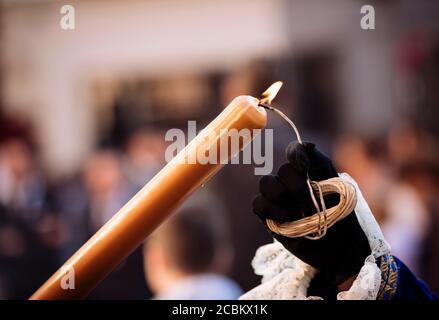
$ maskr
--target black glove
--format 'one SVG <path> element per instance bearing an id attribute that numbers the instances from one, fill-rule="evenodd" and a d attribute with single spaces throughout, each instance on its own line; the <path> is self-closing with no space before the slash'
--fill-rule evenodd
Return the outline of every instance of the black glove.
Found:
<path id="1" fill-rule="evenodd" d="M 263 222 L 268 218 L 280 223 L 298 220 L 305 216 L 312 215 L 316 210 L 311 199 L 306 181 L 308 173 L 311 180 L 319 181 L 338 176 L 337 172 L 330 159 L 318 151 L 313 143 L 291 143 L 286 150 L 288 162 L 282 165 L 279 169 L 277 175 L 271 175 L 263 176 L 260 181 L 260 194 L 253 200 L 253 209 Z M 327 234 L 323 238 L 316 240 L 312 240 L 305 238 L 290 238 L 271 232 L 274 238 L 283 244 L 286 249 L 305 262 L 318 269 L 327 282 L 338 285 L 357 274 L 363 265 L 366 257 L 371 253 L 367 238 L 361 228 L 354 211 L 327 230 Z M 338 203 L 340 197 L 336 194 L 325 196 L 326 207 L 330 208 Z"/>

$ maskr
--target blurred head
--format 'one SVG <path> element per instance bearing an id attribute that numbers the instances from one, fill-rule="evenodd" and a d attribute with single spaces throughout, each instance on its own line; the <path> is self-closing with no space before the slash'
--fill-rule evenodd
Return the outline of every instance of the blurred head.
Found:
<path id="1" fill-rule="evenodd" d="M 132 164 L 138 167 L 143 167 L 151 165 L 156 165 L 163 158 L 164 148 L 165 145 L 163 136 L 158 133 L 153 131 L 144 130 L 140 130 L 136 132 L 129 138 L 127 146 L 127 154 Z"/>
<path id="2" fill-rule="evenodd" d="M 207 272 L 225 272 L 230 262 L 232 253 L 229 243 L 228 232 L 225 222 L 221 216 L 205 207 L 197 206 L 182 209 L 152 235 L 144 245 L 144 264 L 146 279 L 152 291 L 156 294 L 160 294 L 175 284 L 175 282 L 186 277 Z"/>
<path id="3" fill-rule="evenodd" d="M 19 138 L 12 138 L 3 142 L 0 147 L 0 159 L 9 171 L 13 178 L 18 179 L 18 180 L 24 177 L 28 174 L 33 170 L 33 164 L 32 151 L 29 145 L 23 140 Z"/>
<path id="4" fill-rule="evenodd" d="M 119 157 L 115 151 L 109 150 L 101 150 L 94 153 L 88 160 L 85 165 L 84 172 L 84 180 L 87 190 L 92 194 L 106 194 L 112 190 L 121 183 L 123 179 L 121 165 Z"/>
<path id="5" fill-rule="evenodd" d="M 354 134 L 346 134 L 337 138 L 333 151 L 333 158 L 339 170 L 348 172 L 354 176 L 362 176 L 368 174 L 367 170 L 371 170 L 381 162 L 385 160 L 384 143 L 378 139 L 364 137 Z"/>
<path id="6" fill-rule="evenodd" d="M 429 205 L 431 201 L 436 199 L 439 185 L 439 167 L 437 163 L 434 159 L 422 160 L 421 159 L 408 161 L 399 167 L 398 177 L 400 182 L 409 184 L 417 193 L 420 198 L 428 205 Z"/>
<path id="7" fill-rule="evenodd" d="M 415 126 L 408 123 L 404 123 L 393 126 L 388 136 L 388 149 L 389 157 L 392 163 L 399 164 L 416 158 L 418 154 L 422 151 L 421 141 L 417 130 Z"/>
<path id="8" fill-rule="evenodd" d="M 157 131 L 143 129 L 135 132 L 128 140 L 126 147 L 126 160 L 124 169 L 128 179 L 137 186 L 142 186 L 156 174 L 160 168 L 164 160 L 165 144 L 163 136 Z"/>

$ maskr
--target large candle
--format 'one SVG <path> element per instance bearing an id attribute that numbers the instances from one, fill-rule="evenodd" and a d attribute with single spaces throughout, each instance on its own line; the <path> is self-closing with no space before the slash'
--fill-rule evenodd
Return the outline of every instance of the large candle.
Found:
<path id="1" fill-rule="evenodd" d="M 230 142 L 230 136 L 226 135 L 229 130 L 250 129 L 251 135 L 247 138 L 242 135 L 238 148 L 227 148 L 226 155 L 228 160 L 253 139 L 253 129 L 260 129 L 266 126 L 266 111 L 258 105 L 259 100 L 249 96 L 241 96 L 236 98 L 199 134 L 180 152 L 110 220 L 91 238 L 54 274 L 32 295 L 30 299 L 77 299 L 85 296 L 136 248 L 142 243 L 149 234 L 157 228 L 159 224 L 191 194 L 217 172 L 223 164 L 224 150 L 220 150 L 220 141 L 225 138 Z M 207 163 L 193 162 L 195 153 L 203 152 L 208 153 L 216 149 L 217 161 Z M 74 283 L 66 286 L 66 278 Z"/>

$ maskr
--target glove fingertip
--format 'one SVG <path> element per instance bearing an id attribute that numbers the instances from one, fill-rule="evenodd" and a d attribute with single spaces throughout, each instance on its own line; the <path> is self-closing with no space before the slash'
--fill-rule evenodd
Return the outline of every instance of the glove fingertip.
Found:
<path id="1" fill-rule="evenodd" d="M 310 142 L 303 142 L 303 146 L 306 151 L 308 155 L 316 149 L 316 145 L 314 143 Z"/>

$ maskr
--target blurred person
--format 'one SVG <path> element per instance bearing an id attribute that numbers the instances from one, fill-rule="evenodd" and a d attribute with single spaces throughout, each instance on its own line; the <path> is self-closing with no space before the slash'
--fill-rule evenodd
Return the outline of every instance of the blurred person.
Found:
<path id="1" fill-rule="evenodd" d="M 35 159 L 35 155 L 30 144 L 25 139 L 18 137 L 12 137 L 7 139 L 0 144 L 0 203 L 9 208 L 13 209 L 15 213 L 21 216 L 31 227 L 38 219 L 42 211 L 46 194 L 46 189 L 44 180 L 38 165 Z"/>
<path id="2" fill-rule="evenodd" d="M 410 161 L 418 159 L 422 160 L 425 159 L 430 159 L 435 156 L 435 142 L 432 136 L 426 132 L 423 128 L 413 122 L 408 120 L 409 121 L 400 121 L 391 127 L 387 139 L 388 157 L 393 166 L 400 166 L 405 164 Z"/>
<path id="3" fill-rule="evenodd" d="M 122 167 L 122 157 L 117 150 L 105 148 L 95 150 L 86 161 L 80 173 L 54 186 L 49 199 L 48 209 L 51 213 L 50 219 L 46 219 L 43 225 L 46 239 L 53 248 L 57 248 L 57 262 L 58 266 L 65 261 L 76 251 L 124 205 L 134 194 L 135 189 L 125 176 Z M 141 250 L 137 249 L 128 257 L 89 294 L 87 298 L 92 300 L 105 299 L 142 299 L 150 294 L 144 282 Z"/>
<path id="4" fill-rule="evenodd" d="M 51 248 L 56 251 L 60 250 L 68 241 L 71 237 L 70 231 L 68 227 L 62 217 L 58 212 L 48 211 L 39 224 L 39 227 L 38 231 L 44 244 L 49 248 Z"/>
<path id="5" fill-rule="evenodd" d="M 398 176 L 396 182 L 386 191 L 386 211 L 387 217 L 383 224 L 383 231 L 395 251 L 415 273 L 421 273 L 422 269 L 421 257 L 424 247 L 424 242 L 427 235 L 432 215 L 432 205 L 434 197 L 434 177 L 431 163 L 434 162 L 436 149 L 433 137 L 421 127 L 411 120 L 402 121 L 391 127 L 387 141 L 389 161 L 397 170 Z"/>
<path id="6" fill-rule="evenodd" d="M 45 180 L 36 159 L 36 152 L 27 134 L 21 134 L 21 130 L 10 132 L 6 130 L 1 137 L 0 148 L 0 293 L 4 299 L 26 299 L 50 273 L 53 267 L 52 253 L 42 239 L 39 226 L 41 221 L 45 216 L 44 204 L 46 196 L 46 187 Z"/>
<path id="7" fill-rule="evenodd" d="M 92 154 L 85 164 L 83 174 L 83 181 L 87 198 L 87 223 L 88 237 L 90 237 L 101 227 L 134 195 L 135 189 L 128 181 L 123 172 L 121 158 L 117 151 L 109 149 L 101 149 Z M 88 297 L 90 299 L 140 299 L 148 295 L 148 291 L 143 281 L 142 257 L 140 248 L 138 248 L 123 262 L 103 281 L 92 291 Z"/>
<path id="8" fill-rule="evenodd" d="M 53 270 L 53 266 L 50 253 L 41 240 L 40 235 L 36 233 L 34 229 L 29 226 L 28 221 L 24 220 L 21 216 L 17 215 L 15 210 L 4 206 L 0 203 L 0 299 L 27 299 L 50 274 Z"/>
<path id="9" fill-rule="evenodd" d="M 84 183 L 88 198 L 89 216 L 89 229 L 92 234 L 106 223 L 132 196 L 134 192 L 133 188 L 123 175 L 121 159 L 119 154 L 115 151 L 108 149 L 96 151 L 88 160 L 85 165 L 83 175 Z"/>
<path id="10" fill-rule="evenodd" d="M 124 163 L 125 171 L 129 180 L 135 187 L 140 189 L 142 187 L 160 170 L 163 164 L 165 151 L 164 136 L 157 132 L 150 130 L 143 129 L 135 132 L 129 138 L 126 147 L 126 155 Z"/>
<path id="11" fill-rule="evenodd" d="M 53 185 L 49 193 L 47 209 L 51 214 L 41 222 L 41 230 L 47 243 L 53 248 L 57 248 L 58 263 L 62 263 L 96 231 L 124 205 L 126 201 L 152 177 L 159 167 L 159 153 L 160 143 L 158 134 L 144 130 L 140 130 L 132 135 L 126 145 L 126 153 L 120 153 L 114 149 L 103 148 L 94 152 L 84 164 L 82 172 L 57 183 Z"/>
<path id="12" fill-rule="evenodd" d="M 71 176 L 50 185 L 48 191 L 48 195 L 45 207 L 46 214 L 39 224 L 39 231 L 43 240 L 50 249 L 54 250 L 56 264 L 59 265 L 67 260 L 72 254 L 77 249 L 87 240 L 90 235 L 88 218 L 89 220 L 89 201 L 87 193 L 79 173 Z"/>
<path id="13" fill-rule="evenodd" d="M 387 198 L 386 205 L 387 217 L 382 226 L 382 230 L 392 247 L 392 250 L 417 274 L 421 274 L 422 267 L 421 260 L 424 249 L 424 242 L 431 222 L 432 208 L 436 194 L 435 182 L 431 165 L 428 162 L 413 160 L 400 167 L 399 179 L 387 192 Z"/>
<path id="14" fill-rule="evenodd" d="M 56 252 L 56 266 L 64 262 L 76 251 L 99 229 L 134 195 L 135 189 L 128 181 L 124 175 L 122 168 L 121 156 L 116 149 L 101 148 L 94 151 L 85 162 L 80 173 L 52 186 L 47 205 L 48 216 L 41 223 L 41 230 L 43 239 L 50 248 Z M 88 299 L 139 299 L 148 295 L 148 290 L 144 284 L 141 249 L 136 250 L 126 259 L 88 295 Z"/>
<path id="15" fill-rule="evenodd" d="M 390 169 L 383 155 L 384 153 L 376 142 L 361 137 L 354 134 L 345 134 L 337 137 L 333 150 L 334 161 L 341 172 L 347 172 L 362 186 L 362 191 L 367 198 L 374 215 L 378 222 L 382 222 L 385 218 L 385 196 L 387 191 L 393 180 L 393 173 Z"/>
<path id="16" fill-rule="evenodd" d="M 222 274 L 227 270 L 231 255 L 231 248 L 227 233 L 225 222 L 220 215 L 209 209 L 209 206 L 187 206 L 179 211 L 157 230 L 153 234 L 144 245 L 144 264 L 146 279 L 155 295 L 155 299 L 166 300 L 172 299 L 181 300 L 197 300 L 236 299 L 242 292 L 236 283 Z"/>
<path id="17" fill-rule="evenodd" d="M 398 179 L 386 194 L 386 210 L 388 217 L 383 225 L 383 231 L 388 238 L 394 249 L 415 272 L 420 272 L 420 262 L 423 246 L 431 216 L 431 207 L 433 196 L 433 180 L 431 163 L 435 157 L 435 143 L 433 137 L 413 120 L 406 120 L 396 123 L 390 130 L 387 141 L 389 161 L 399 172 Z"/>

